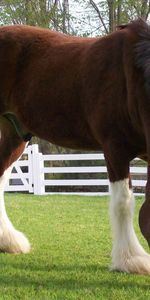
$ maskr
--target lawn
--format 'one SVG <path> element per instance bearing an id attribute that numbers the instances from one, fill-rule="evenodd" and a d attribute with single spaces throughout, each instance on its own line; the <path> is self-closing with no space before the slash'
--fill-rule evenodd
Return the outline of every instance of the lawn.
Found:
<path id="1" fill-rule="evenodd" d="M 30 240 L 32 245 L 32 250 L 30 254 L 20 255 L 0 254 L 0 263 L 1 267 L 0 282 L 0 299 L 23 300 L 47 300 L 80 300 L 109 299 L 113 300 L 120 299 L 139 299 L 141 300 L 150 299 L 150 277 L 146 276 L 132 275 L 114 272 L 109 272 L 109 268 L 111 248 L 111 238 L 108 211 L 109 202 L 107 197 L 90 197 L 68 196 L 40 196 L 17 194 L 6 194 L 6 203 L 8 214 L 16 227 L 26 233 Z M 147 247 L 140 234 L 137 223 L 138 212 L 142 199 L 138 198 L 135 218 L 136 230 L 143 245 Z"/>

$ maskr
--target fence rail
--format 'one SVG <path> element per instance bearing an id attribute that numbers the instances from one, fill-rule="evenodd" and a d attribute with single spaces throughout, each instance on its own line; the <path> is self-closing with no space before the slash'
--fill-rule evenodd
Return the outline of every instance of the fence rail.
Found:
<path id="1" fill-rule="evenodd" d="M 60 154 L 44 155 L 39 152 L 38 145 L 32 145 L 28 146 L 21 158 L 14 165 L 13 171 L 10 178 L 9 182 L 6 187 L 5 191 L 22 191 L 36 194 L 37 195 L 56 193 L 80 194 L 99 195 L 104 195 L 109 194 L 109 183 L 106 166 L 104 164 L 104 156 L 102 153 L 86 154 Z M 145 189 L 147 168 L 144 166 L 131 166 L 130 169 L 133 178 L 132 183 L 134 190 L 135 194 L 143 194 Z M 79 161 L 86 162 L 86 166 L 47 166 L 47 164 L 51 164 L 61 162 L 67 162 L 69 161 L 75 162 Z M 86 178 L 71 178 L 77 174 L 81 174 L 79 175 Z M 100 190 L 92 191 L 93 187 L 99 188 Z M 70 174 L 68 178 L 64 179 L 65 174 Z M 95 162 L 96 165 L 92 166 L 90 162 Z M 57 178 L 60 174 L 63 178 Z M 89 190 L 85 192 L 85 186 Z M 91 178 L 87 178 L 88 173 Z M 103 178 L 101 178 L 101 174 L 103 174 Z M 78 187 L 79 191 L 76 191 Z M 73 188 L 76 187 L 76 190 Z"/>

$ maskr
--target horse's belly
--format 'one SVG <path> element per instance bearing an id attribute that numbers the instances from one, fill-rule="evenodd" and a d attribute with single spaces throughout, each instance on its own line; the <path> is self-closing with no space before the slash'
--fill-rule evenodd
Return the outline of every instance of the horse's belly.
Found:
<path id="1" fill-rule="evenodd" d="M 32 134 L 48 141 L 55 144 L 65 147 L 74 149 L 93 150 L 100 150 L 100 145 L 96 140 L 91 132 L 90 128 L 84 120 L 84 116 L 81 113 L 81 111 L 77 113 L 75 109 L 70 109 L 69 111 L 60 109 L 60 107 L 57 108 L 58 112 L 53 109 L 55 101 L 52 106 L 46 110 L 44 105 L 33 114 L 34 108 L 29 110 L 29 106 L 26 106 L 26 109 L 20 111 L 17 117 L 23 126 Z"/>
<path id="2" fill-rule="evenodd" d="M 92 136 L 86 132 L 81 130 L 77 127 L 78 129 L 75 130 L 71 128 L 72 127 L 68 125 L 67 127 L 62 124 L 60 124 L 62 125 L 57 127 L 53 126 L 49 128 L 50 129 L 45 131 L 47 132 L 39 132 L 39 134 L 37 133 L 38 136 L 40 136 L 46 140 L 47 140 L 52 143 L 63 147 L 74 149 L 91 150 L 98 150 L 100 149 L 100 145 L 96 142 L 94 138 L 90 137 Z"/>
<path id="3" fill-rule="evenodd" d="M 46 118 L 42 120 L 37 124 L 33 124 L 33 122 L 31 122 L 31 126 L 29 126 L 29 127 L 35 135 L 52 143 L 60 146 L 74 149 L 93 150 L 97 150 L 101 149 L 99 144 L 94 138 L 91 134 L 89 128 L 87 128 L 85 124 L 80 120 L 74 121 L 69 120 L 63 116 L 54 116 L 48 123 Z"/>

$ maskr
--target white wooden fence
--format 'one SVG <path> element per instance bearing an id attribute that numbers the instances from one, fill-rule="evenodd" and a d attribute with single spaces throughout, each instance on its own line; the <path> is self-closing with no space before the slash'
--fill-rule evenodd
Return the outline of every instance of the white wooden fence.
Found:
<path id="1" fill-rule="evenodd" d="M 100 164 L 104 161 L 104 157 L 102 153 L 86 154 L 56 154 L 44 155 L 39 152 L 38 145 L 32 145 L 28 146 L 21 158 L 14 164 L 14 168 L 10 179 L 5 191 L 22 191 L 36 194 L 37 195 L 56 193 L 62 193 L 61 189 L 63 188 L 63 193 L 72 194 L 96 195 L 100 195 L 109 194 L 109 183 L 107 174 L 107 170 L 105 166 Z M 132 176 L 136 175 L 138 177 L 132 179 L 132 183 L 134 188 L 135 188 L 136 194 L 143 194 L 146 183 L 146 179 L 147 167 L 130 167 Z M 87 164 L 84 166 L 58 166 L 52 167 L 46 165 L 55 162 L 70 161 L 83 161 Z M 77 173 L 82 175 L 82 179 L 77 178 L 75 179 L 70 179 L 56 178 L 56 174 L 64 174 L 70 174 L 70 177 L 75 176 Z M 104 178 L 98 179 L 83 178 L 85 175 L 93 173 L 93 177 L 94 176 L 102 174 Z M 92 192 L 92 188 L 96 187 L 98 190 L 98 186 L 101 190 Z M 96 166 L 92 166 L 90 162 L 94 160 L 96 162 Z M 87 191 L 81 191 L 86 188 L 89 190 Z M 51 176 L 50 180 L 47 176 Z M 75 186 L 76 190 L 72 190 Z M 69 192 L 66 192 L 68 188 L 69 188 Z M 79 191 L 77 191 L 78 186 Z M 89 191 L 90 186 L 90 193 Z"/>

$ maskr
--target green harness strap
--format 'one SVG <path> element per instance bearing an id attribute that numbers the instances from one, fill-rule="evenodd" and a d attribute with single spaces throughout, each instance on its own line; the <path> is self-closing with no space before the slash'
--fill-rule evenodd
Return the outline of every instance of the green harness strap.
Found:
<path id="1" fill-rule="evenodd" d="M 15 128 L 16 132 L 21 139 L 26 142 L 29 141 L 30 141 L 31 137 L 32 139 L 32 134 L 28 132 L 25 132 L 22 127 L 15 115 L 12 113 L 9 112 L 2 115 L 8 120 L 9 121 L 10 121 L 14 128 Z"/>

